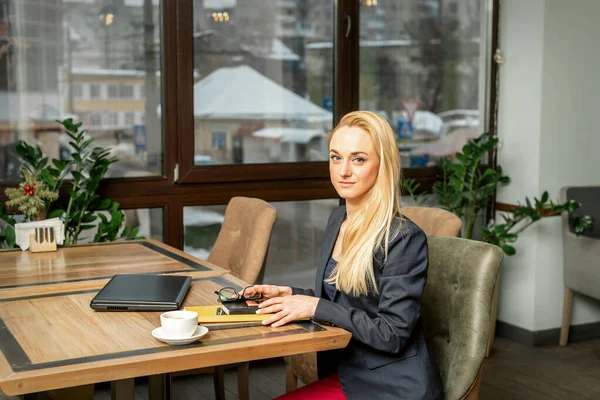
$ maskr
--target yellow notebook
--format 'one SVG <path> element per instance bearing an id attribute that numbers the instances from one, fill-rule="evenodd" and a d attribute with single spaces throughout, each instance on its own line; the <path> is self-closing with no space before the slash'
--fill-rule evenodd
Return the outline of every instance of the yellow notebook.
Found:
<path id="1" fill-rule="evenodd" d="M 245 314 L 229 315 L 225 314 L 221 315 L 217 315 L 217 310 L 221 306 L 215 305 L 213 306 L 195 306 L 185 307 L 185 310 L 194 311 L 198 313 L 198 322 L 201 323 L 239 322 L 262 321 L 275 314 Z"/>

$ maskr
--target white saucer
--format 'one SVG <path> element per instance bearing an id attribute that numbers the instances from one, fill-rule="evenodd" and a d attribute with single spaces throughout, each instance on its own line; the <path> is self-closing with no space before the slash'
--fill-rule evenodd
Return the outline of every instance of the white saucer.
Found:
<path id="1" fill-rule="evenodd" d="M 171 336 L 167 334 L 163 331 L 162 327 L 155 328 L 152 332 L 152 336 L 161 341 L 174 345 L 182 345 L 191 343 L 199 339 L 204 336 L 208 332 L 208 328 L 204 326 L 199 325 L 196 329 L 192 336 L 186 337 L 177 337 Z"/>

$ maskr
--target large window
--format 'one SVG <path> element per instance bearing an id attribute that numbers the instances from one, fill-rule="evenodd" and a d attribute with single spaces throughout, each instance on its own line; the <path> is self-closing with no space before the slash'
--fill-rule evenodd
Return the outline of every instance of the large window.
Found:
<path id="1" fill-rule="evenodd" d="M 113 176 L 146 175 L 162 174 L 162 131 L 160 119 L 161 64 L 160 60 L 161 26 L 161 9 L 157 0 L 140 1 L 124 0 L 0 0 L 0 147 L 0 164 L 8 165 L 0 180 L 18 180 L 18 167 L 13 148 L 17 140 L 24 140 L 31 144 L 42 142 L 51 144 L 44 149 L 50 158 L 69 157 L 67 137 L 60 130 L 55 120 L 71 117 L 83 122 L 97 145 L 115 149 L 115 154 L 121 161 L 113 167 Z M 123 119 L 124 124 L 119 123 L 118 113 L 143 114 L 145 123 L 136 125 L 132 118 Z M 134 101 L 134 86 L 145 85 L 145 97 Z"/>
<path id="2" fill-rule="evenodd" d="M 152 223 L 164 221 L 162 235 L 167 243 L 183 249 L 185 232 L 192 228 L 183 213 L 192 205 L 223 208 L 233 196 L 257 197 L 282 206 L 280 215 L 286 215 L 284 204 L 311 204 L 337 196 L 328 178 L 325 138 L 337 119 L 347 112 L 361 108 L 380 112 L 388 118 L 397 135 L 406 177 L 418 179 L 423 190 L 429 189 L 437 174 L 436 168 L 408 168 L 435 165 L 436 157 L 429 146 L 438 145 L 444 152 L 458 141 L 483 129 L 476 126 L 495 105 L 483 88 L 489 86 L 494 33 L 489 25 L 497 11 L 498 0 L 483 2 L 473 0 L 107 0 L 0 0 L 0 196 L 21 177 L 14 144 L 20 139 L 39 146 L 49 158 L 69 158 L 68 140 L 54 120 L 71 117 L 82 122 L 98 145 L 111 149 L 120 162 L 111 166 L 99 194 L 120 203 L 124 209 L 161 210 L 161 216 L 150 215 Z"/>
<path id="3" fill-rule="evenodd" d="M 482 2 L 478 0 L 452 0 L 448 1 L 428 0 L 402 2 L 362 0 L 360 8 L 360 53 L 359 108 L 378 112 L 386 117 L 396 132 L 403 167 L 422 167 L 432 165 L 441 157 L 452 156 L 468 139 L 481 133 L 479 125 L 479 84 Z"/>
<path id="4" fill-rule="evenodd" d="M 197 77 L 194 81 L 194 164 L 256 164 L 327 160 L 325 138 L 333 126 L 333 58 L 313 46 L 313 42 L 333 44 L 333 20 L 325 17 L 332 14 L 333 5 L 332 1 L 299 1 L 246 0 L 242 1 L 194 1 L 194 69 Z"/>

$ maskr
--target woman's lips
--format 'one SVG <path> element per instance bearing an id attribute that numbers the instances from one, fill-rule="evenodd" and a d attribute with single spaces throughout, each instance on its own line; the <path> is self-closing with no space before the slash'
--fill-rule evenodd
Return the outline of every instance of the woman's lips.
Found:
<path id="1" fill-rule="evenodd" d="M 342 181 L 343 182 L 339 182 L 339 185 L 344 188 L 347 188 L 352 186 L 353 184 L 354 186 L 354 182 L 350 182 Z"/>

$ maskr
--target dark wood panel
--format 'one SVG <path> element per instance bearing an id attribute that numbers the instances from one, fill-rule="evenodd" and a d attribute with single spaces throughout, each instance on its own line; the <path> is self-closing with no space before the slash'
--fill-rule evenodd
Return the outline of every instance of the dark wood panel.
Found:
<path id="1" fill-rule="evenodd" d="M 354 0 L 338 0 L 337 3 L 335 31 L 335 36 L 334 40 L 336 45 L 334 54 L 335 60 L 334 74 L 335 78 L 334 101 L 334 108 L 335 122 L 339 121 L 343 115 L 358 109 L 359 103 L 359 2 Z M 347 24 L 351 24 L 349 31 Z M 348 31 L 348 37 L 345 36 Z"/>
<path id="2" fill-rule="evenodd" d="M 490 68 L 490 94 L 488 116 L 489 114 L 487 131 L 497 134 L 496 124 L 497 120 L 499 80 L 499 66 L 494 60 L 495 51 L 500 47 L 499 37 L 500 0 L 493 0 L 492 16 L 491 39 L 490 54 L 486 55 L 492 60 Z M 494 191 L 490 202 L 486 210 L 486 223 L 495 217 L 496 197 L 497 193 Z M 488 153 L 489 163 L 494 169 L 497 165 L 497 149 L 492 149 Z"/>
<path id="3" fill-rule="evenodd" d="M 180 183 L 205 182 L 231 182 L 252 180 L 253 181 L 258 181 L 288 179 L 298 179 L 323 178 L 328 177 L 328 162 L 297 162 L 293 163 L 255 164 L 212 166 L 194 166 L 190 169 L 180 165 L 180 171 L 187 171 L 180 179 Z"/>
<path id="4" fill-rule="evenodd" d="M 177 44 L 178 50 L 178 82 L 177 80 L 179 101 L 177 112 L 179 123 L 179 129 L 174 133 L 178 136 L 180 145 L 178 149 L 179 169 L 180 174 L 179 181 L 184 182 L 189 181 L 187 177 L 194 168 L 194 133 L 195 129 L 194 122 L 194 81 L 193 74 L 194 64 L 193 17 L 194 13 L 192 0 L 182 0 L 178 2 L 179 12 Z"/>
<path id="5" fill-rule="evenodd" d="M 179 125 L 179 116 L 177 111 L 183 98 L 179 95 L 178 81 L 179 71 L 178 72 L 179 48 L 177 45 L 179 28 L 178 15 L 178 7 L 181 3 L 177 1 L 162 1 L 163 28 L 162 51 L 161 50 L 162 60 L 162 104 L 161 108 L 163 117 L 163 144 L 165 173 L 163 179 L 148 178 L 150 182 L 165 184 L 174 180 L 174 167 L 177 162 L 179 142 L 177 132 L 181 129 Z"/>

